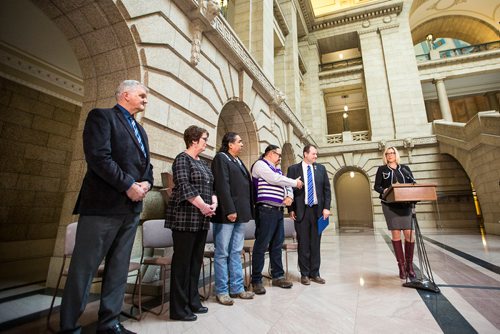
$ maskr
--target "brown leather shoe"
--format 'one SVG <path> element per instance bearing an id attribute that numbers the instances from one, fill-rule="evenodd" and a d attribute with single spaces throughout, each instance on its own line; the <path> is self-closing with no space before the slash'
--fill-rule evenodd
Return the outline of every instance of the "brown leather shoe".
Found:
<path id="1" fill-rule="evenodd" d="M 283 288 L 291 288 L 293 285 L 293 283 L 285 278 L 284 277 L 282 278 L 274 279 L 272 280 L 272 284 L 273 286 L 277 286 Z"/>
<path id="2" fill-rule="evenodd" d="M 258 295 L 262 295 L 266 293 L 266 289 L 264 287 L 262 283 L 252 283 L 252 289 L 254 293 Z"/>
<path id="3" fill-rule="evenodd" d="M 310 285 L 310 281 L 309 277 L 305 276 L 301 276 L 301 284 L 306 285 Z"/>
<path id="4" fill-rule="evenodd" d="M 325 279 L 324 279 L 319 276 L 314 276 L 316 277 L 310 277 L 310 280 L 316 283 L 320 284 L 324 284 L 326 283 Z"/>

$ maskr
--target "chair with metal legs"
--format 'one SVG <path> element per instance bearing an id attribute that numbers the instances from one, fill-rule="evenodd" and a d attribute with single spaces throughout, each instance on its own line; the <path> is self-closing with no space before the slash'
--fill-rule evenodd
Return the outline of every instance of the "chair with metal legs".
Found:
<path id="1" fill-rule="evenodd" d="M 296 233 L 294 225 L 294 221 L 290 218 L 285 218 L 284 221 L 284 227 L 285 241 L 283 244 L 282 248 L 285 252 L 286 265 L 285 270 L 285 275 L 288 280 L 288 253 L 291 252 L 297 252 L 298 248 L 298 243 L 296 237 Z"/>
<path id="2" fill-rule="evenodd" d="M 160 315 L 163 310 L 165 302 L 165 296 L 166 276 L 167 269 L 172 263 L 172 255 L 167 256 L 163 255 L 155 255 L 155 251 L 162 248 L 164 253 L 166 249 L 173 246 L 172 230 L 164 227 L 165 220 L 161 219 L 162 220 L 146 220 L 142 225 L 142 248 L 140 264 L 143 266 L 160 266 L 160 280 L 162 281 L 161 296 L 161 308 L 157 313 L 151 309 L 142 306 L 143 309 L 156 315 Z M 141 309 L 142 293 L 142 283 L 137 276 L 132 297 L 133 301 L 138 287 L 138 308 Z M 146 251 L 153 255 L 151 256 L 145 256 Z"/>
<path id="3" fill-rule="evenodd" d="M 209 279 L 208 283 L 209 285 L 208 290 L 208 294 L 206 290 L 205 273 L 205 264 L 203 260 L 202 264 L 202 274 L 203 294 L 200 296 L 202 300 L 208 300 L 212 292 L 212 271 L 214 260 L 215 253 L 214 248 L 214 244 L 213 225 L 214 224 L 210 223 L 210 228 L 207 233 L 206 244 L 206 248 L 203 257 L 209 259 Z"/>
<path id="4" fill-rule="evenodd" d="M 68 268 L 66 268 L 66 263 L 67 259 L 71 258 L 75 246 L 78 223 L 79 222 L 75 222 L 67 225 L 66 230 L 64 244 L 64 249 L 63 258 L 59 274 L 54 292 L 49 310 L 47 317 L 46 325 L 49 330 L 54 331 L 50 325 L 50 321 L 54 306 L 55 301 L 60 284 L 63 276 L 68 276 Z M 129 272 L 138 271 L 137 276 L 140 282 L 141 270 L 140 264 L 136 262 L 130 262 L 128 270 Z M 99 279 L 103 277 L 105 265 L 105 262 L 99 266 L 96 273 L 93 277 Z M 136 320 L 140 320 L 141 313 L 139 313 L 139 318 Z M 96 281 L 92 283 L 96 283 L 100 281 Z"/>
<path id="5" fill-rule="evenodd" d="M 253 244 L 255 240 L 255 230 L 256 226 L 254 220 L 250 220 L 250 221 L 244 224 L 245 228 L 245 235 L 244 237 L 245 243 L 242 250 L 243 265 L 245 278 L 245 286 L 248 290 L 251 282 L 252 264 L 252 260 Z M 249 275 L 247 275 L 247 265 L 246 267 L 247 259 L 248 254 L 249 271 Z M 247 279 L 248 276 L 248 281 Z"/>

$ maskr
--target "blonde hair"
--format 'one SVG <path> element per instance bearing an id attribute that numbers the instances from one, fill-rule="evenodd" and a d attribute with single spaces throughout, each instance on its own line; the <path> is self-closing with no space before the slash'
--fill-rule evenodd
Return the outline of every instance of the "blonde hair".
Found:
<path id="1" fill-rule="evenodd" d="M 388 147 L 384 150 L 383 157 L 384 164 L 387 165 L 388 163 L 386 153 L 390 150 L 392 149 L 394 151 L 396 158 L 396 162 L 399 166 L 400 162 L 400 155 L 398 151 L 394 146 L 389 146 L 391 147 Z"/>

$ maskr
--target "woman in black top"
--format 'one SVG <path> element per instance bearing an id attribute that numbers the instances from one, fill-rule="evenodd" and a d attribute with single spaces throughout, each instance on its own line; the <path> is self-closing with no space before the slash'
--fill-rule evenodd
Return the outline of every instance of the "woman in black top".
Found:
<path id="1" fill-rule="evenodd" d="M 199 154 L 207 148 L 208 133 L 205 129 L 190 125 L 184 132 L 184 139 L 187 149 L 176 157 L 172 166 L 174 186 L 167 208 L 165 223 L 165 227 L 172 229 L 172 235 L 174 243 L 174 250 L 171 269 L 170 300 L 170 319 L 186 321 L 194 321 L 198 317 L 193 313 L 206 313 L 209 309 L 201 304 L 198 289 L 198 284 L 207 233 L 210 227 L 210 219 L 215 213 L 217 205 L 217 198 L 214 193 L 213 176 L 209 166 L 199 158 Z"/>
<path id="2" fill-rule="evenodd" d="M 411 278 L 415 278 L 415 273 L 413 269 L 414 238 L 412 222 L 411 221 L 411 207 L 410 203 L 389 203 L 384 200 L 384 196 L 389 187 L 396 183 L 415 183 L 411 170 L 408 166 L 400 164 L 400 155 L 395 147 L 388 147 L 384 152 L 383 160 L 385 164 L 378 168 L 375 180 L 374 188 L 380 195 L 384 216 L 386 220 L 388 228 L 391 232 L 392 236 L 392 242 L 399 269 L 399 275 L 401 279 L 405 279 L 407 275 Z M 401 230 L 403 230 L 405 240 L 405 255 L 403 252 L 401 237 Z M 405 263 L 405 256 L 406 254 L 406 266 Z"/>

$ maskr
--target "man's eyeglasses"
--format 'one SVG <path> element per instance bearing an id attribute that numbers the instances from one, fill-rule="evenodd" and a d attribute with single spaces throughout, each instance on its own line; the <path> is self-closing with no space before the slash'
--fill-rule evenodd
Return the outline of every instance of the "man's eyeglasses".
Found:
<path id="1" fill-rule="evenodd" d="M 282 154 L 275 152 L 277 151 L 271 151 L 278 156 L 280 159 L 282 156 Z"/>

